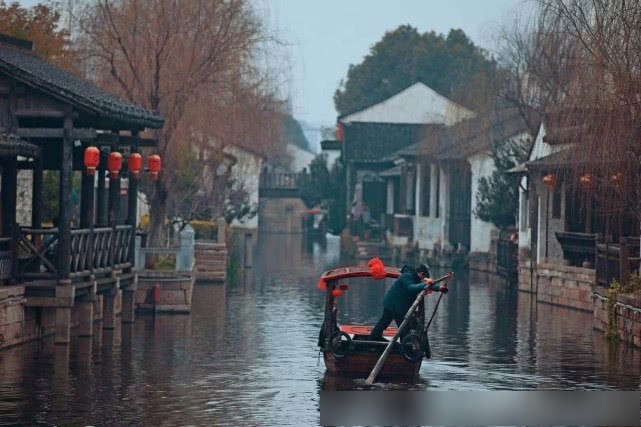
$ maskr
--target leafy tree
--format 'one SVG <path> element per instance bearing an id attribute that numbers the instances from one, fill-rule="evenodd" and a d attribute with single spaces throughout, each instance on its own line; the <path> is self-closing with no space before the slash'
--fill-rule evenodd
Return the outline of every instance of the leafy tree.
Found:
<path id="1" fill-rule="evenodd" d="M 301 198 L 308 208 L 319 206 L 322 201 L 333 197 L 333 192 L 331 178 L 327 163 L 326 155 L 320 154 L 313 159 L 309 166 L 309 170 L 302 175 L 300 188 L 301 194 Z"/>
<path id="2" fill-rule="evenodd" d="M 480 177 L 479 182 L 479 190 L 476 197 L 477 205 L 474 213 L 476 217 L 484 221 L 489 222 L 500 228 L 515 225 L 518 211 L 519 184 L 521 177 L 515 174 L 508 174 L 508 170 L 527 160 L 530 144 L 530 140 L 506 140 L 494 142 L 492 152 L 496 168 L 490 177 Z"/>
<path id="3" fill-rule="evenodd" d="M 341 162 L 337 161 L 333 166 L 330 172 L 330 178 L 332 183 L 333 189 L 332 199 L 329 200 L 328 207 L 328 224 L 329 230 L 338 235 L 342 231 L 345 226 L 346 220 L 346 198 L 345 175 L 345 171 Z"/>
<path id="4" fill-rule="evenodd" d="M 284 138 L 286 143 L 292 143 L 302 149 L 309 150 L 309 143 L 306 137 L 300 124 L 292 115 L 288 114 L 282 114 L 282 125 L 283 127 L 282 138 Z"/>
<path id="5" fill-rule="evenodd" d="M 43 178 L 43 190 L 42 213 L 42 219 L 44 223 L 52 223 L 54 218 L 59 216 L 59 171 L 45 171 Z M 72 220 L 79 218 L 80 202 L 81 172 L 74 172 L 72 176 L 71 202 L 72 216 Z"/>
<path id="6" fill-rule="evenodd" d="M 486 52 L 475 45 L 461 29 L 451 29 L 447 36 L 433 32 L 420 33 L 408 24 L 386 33 L 382 39 L 371 48 L 370 52 L 359 65 L 350 65 L 346 78 L 335 93 L 334 100 L 337 111 L 342 115 L 381 101 L 417 81 L 421 81 L 438 92 L 468 106 L 473 102 L 474 96 L 469 96 L 469 85 L 478 86 L 480 82 L 494 81 L 497 74 L 496 62 L 489 58 Z"/>
<path id="7" fill-rule="evenodd" d="M 34 43 L 34 49 L 36 53 L 46 60 L 69 70 L 72 65 L 72 53 L 68 48 L 68 33 L 66 29 L 61 28 L 60 22 L 61 16 L 59 5 L 51 1 L 38 3 L 29 8 L 22 7 L 19 2 L 7 2 L 0 0 L 0 32 L 19 38 L 30 40 Z"/>
<path id="8" fill-rule="evenodd" d="M 345 180 L 344 168 L 340 162 L 335 163 L 331 170 L 328 168 L 326 155 L 320 153 L 310 164 L 309 171 L 303 175 L 301 187 L 301 197 L 308 208 L 320 206 L 328 211 L 328 225 L 330 230 L 336 234 L 340 233 L 344 227 L 346 211 L 345 203 L 346 197 L 344 184 Z"/>

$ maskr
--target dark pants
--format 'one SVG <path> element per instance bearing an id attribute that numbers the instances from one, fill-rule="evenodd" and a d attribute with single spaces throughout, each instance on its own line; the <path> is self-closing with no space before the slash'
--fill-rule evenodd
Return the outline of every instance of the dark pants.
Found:
<path id="1" fill-rule="evenodd" d="M 389 326 L 393 319 L 397 324 L 400 327 L 404 319 L 405 313 L 399 314 L 385 308 L 383 314 L 374 327 L 370 335 L 370 339 L 377 341 L 382 341 L 383 339 L 382 335 L 384 330 Z M 400 338 L 402 339 L 408 332 L 407 328 L 401 333 Z"/>

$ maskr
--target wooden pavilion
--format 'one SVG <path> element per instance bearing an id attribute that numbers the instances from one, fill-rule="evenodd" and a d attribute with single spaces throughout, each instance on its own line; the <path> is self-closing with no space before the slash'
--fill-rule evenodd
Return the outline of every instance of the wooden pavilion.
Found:
<path id="1" fill-rule="evenodd" d="M 95 309 L 102 311 L 103 328 L 114 328 L 117 295 L 122 295 L 122 322 L 132 322 L 134 318 L 134 300 L 135 282 L 133 273 L 138 184 L 137 179 L 127 179 L 127 216 L 120 214 L 121 179 L 129 176 L 126 168 L 128 157 L 142 148 L 155 146 L 155 141 L 139 137 L 146 128 L 157 129 L 163 127 L 163 120 L 159 115 L 126 102 L 44 61 L 33 54 L 31 42 L 0 35 L 0 129 L 4 133 L 0 139 L 1 198 L 0 215 L 0 277 L 6 284 L 24 286 L 24 318 L 30 329 L 29 318 L 40 331 L 44 317 L 55 317 L 55 343 L 69 343 L 72 321 L 78 325 L 80 335 L 91 335 Z M 43 171 L 59 171 L 59 213 L 54 227 L 42 227 Z M 31 170 L 31 224 L 18 224 L 16 207 L 29 201 L 18 197 L 18 171 Z M 80 216 L 77 227 L 72 226 L 71 207 L 72 173 L 82 170 Z M 100 153 L 97 173 L 93 176 L 85 173 L 84 152 L 90 146 L 98 148 Z M 107 182 L 108 158 L 114 152 L 121 152 L 124 167 L 119 175 L 113 174 Z"/>

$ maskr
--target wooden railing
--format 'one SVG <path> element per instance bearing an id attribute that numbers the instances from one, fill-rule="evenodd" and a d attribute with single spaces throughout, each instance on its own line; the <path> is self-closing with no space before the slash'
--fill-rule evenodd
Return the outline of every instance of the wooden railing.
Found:
<path id="1" fill-rule="evenodd" d="M 130 267 L 131 263 L 129 259 L 130 245 L 133 230 L 131 225 L 120 225 L 113 228 L 77 229 L 71 230 L 70 273 L 71 277 L 81 277 Z M 18 273 L 19 278 L 29 280 L 41 278 L 55 278 L 58 273 L 58 238 L 59 232 L 57 228 L 40 229 L 22 228 L 18 236 L 20 267 Z"/>
<path id="2" fill-rule="evenodd" d="M 596 248 L 596 275 L 598 284 L 608 286 L 615 280 L 622 284 L 626 282 L 630 273 L 639 270 L 639 264 L 641 260 L 639 248 L 640 243 L 639 238 L 629 237 L 621 237 L 618 244 L 614 244 L 610 236 L 606 236 L 603 242 L 597 243 Z"/>
<path id="3" fill-rule="evenodd" d="M 595 263 L 596 245 L 601 236 L 598 234 L 594 234 L 570 232 L 555 232 L 556 236 L 562 248 L 565 260 L 569 261 L 572 266 L 583 266 L 585 262 L 594 269 Z"/>
<path id="4" fill-rule="evenodd" d="M 263 173 L 260 177 L 260 187 L 267 189 L 298 189 L 300 185 L 301 174 L 297 173 Z"/>
<path id="5" fill-rule="evenodd" d="M 516 275 L 518 270 L 518 244 L 515 243 L 508 239 L 499 239 L 497 242 L 497 263 L 496 265 L 498 274 L 507 277 Z"/>

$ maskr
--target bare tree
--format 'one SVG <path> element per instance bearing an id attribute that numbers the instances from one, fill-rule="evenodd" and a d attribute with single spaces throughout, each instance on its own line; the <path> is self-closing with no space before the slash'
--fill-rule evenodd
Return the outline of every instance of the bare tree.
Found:
<path id="1" fill-rule="evenodd" d="M 219 101 L 234 92 L 234 79 L 239 79 L 238 72 L 250 70 L 257 50 L 267 38 L 248 0 L 97 0 L 83 8 L 76 17 L 80 34 L 80 50 L 98 84 L 114 91 L 129 101 L 160 113 L 165 118 L 165 126 L 157 132 L 158 150 L 164 161 L 164 171 L 152 187 L 150 196 L 151 210 L 150 239 L 152 245 L 160 243 L 171 197 L 171 186 L 177 179 L 186 152 L 199 150 L 193 139 L 200 137 L 202 141 L 221 140 L 220 135 L 212 134 L 212 126 L 219 131 L 227 124 L 217 113 L 231 106 Z"/>

